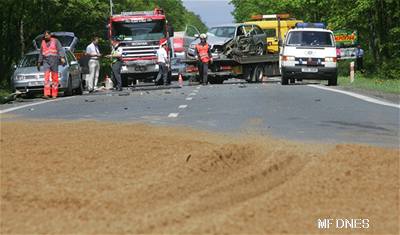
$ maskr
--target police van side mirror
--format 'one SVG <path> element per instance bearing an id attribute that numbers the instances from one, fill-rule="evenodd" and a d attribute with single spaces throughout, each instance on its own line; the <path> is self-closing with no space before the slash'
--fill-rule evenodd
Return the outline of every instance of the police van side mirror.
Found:
<path id="1" fill-rule="evenodd" d="M 194 34 L 195 39 L 196 38 L 199 38 L 200 35 L 198 34 Z"/>

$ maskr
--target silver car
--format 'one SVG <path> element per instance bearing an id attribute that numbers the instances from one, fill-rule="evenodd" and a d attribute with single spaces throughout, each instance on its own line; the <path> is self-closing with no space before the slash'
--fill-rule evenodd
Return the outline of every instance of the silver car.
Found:
<path id="1" fill-rule="evenodd" d="M 77 94 L 82 94 L 83 90 L 81 74 L 81 69 L 79 64 L 71 50 L 73 50 L 77 42 L 77 38 L 71 33 L 59 32 L 54 34 L 59 40 L 65 51 L 66 65 L 59 65 L 59 91 L 64 92 L 64 95 L 71 95 L 75 92 Z M 40 51 L 39 49 L 40 35 L 34 40 L 34 44 L 37 50 L 26 53 L 15 67 L 15 70 L 11 78 L 14 89 L 23 92 L 34 92 L 43 91 L 44 87 L 44 72 L 42 66 L 38 72 L 37 64 Z"/>
<path id="2" fill-rule="evenodd" d="M 240 23 L 238 24 L 229 24 L 212 27 L 207 33 L 207 41 L 211 47 L 212 55 L 214 59 L 223 59 L 228 56 L 228 57 L 234 54 L 249 55 L 261 55 L 265 54 L 267 48 L 266 41 L 266 35 L 260 27 L 254 24 L 246 24 Z M 193 59 L 195 55 L 195 45 L 199 43 L 201 39 L 197 39 L 191 43 L 188 50 L 187 57 Z"/>

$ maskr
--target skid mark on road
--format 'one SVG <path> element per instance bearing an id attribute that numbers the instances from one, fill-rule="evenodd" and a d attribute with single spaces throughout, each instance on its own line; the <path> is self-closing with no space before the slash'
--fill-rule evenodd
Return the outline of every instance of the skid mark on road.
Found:
<path id="1" fill-rule="evenodd" d="M 400 109 L 400 105 L 384 101 L 380 100 L 374 98 L 359 94 L 347 91 L 337 90 L 339 89 L 330 88 L 319 85 L 315 85 L 309 84 L 311 85 L 307 85 L 307 86 L 319 89 L 326 90 L 334 92 L 343 94 L 357 98 L 364 101 L 381 105 L 392 107 Z"/>

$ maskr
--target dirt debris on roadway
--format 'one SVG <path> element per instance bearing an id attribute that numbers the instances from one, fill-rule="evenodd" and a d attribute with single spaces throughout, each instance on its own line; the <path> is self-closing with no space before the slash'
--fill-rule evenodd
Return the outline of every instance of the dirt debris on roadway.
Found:
<path id="1" fill-rule="evenodd" d="M 347 144 L 331 145 L 318 145 L 290 142 L 257 135 L 243 135 L 231 136 L 177 127 L 156 127 L 143 124 L 122 124 L 96 121 L 72 122 L 7 121 L 1 123 L 0 147 L 1 153 L 1 234 L 42 233 L 64 234 L 77 233 L 153 233 L 211 233 L 254 234 L 277 233 L 323 233 L 316 226 L 318 218 L 358 218 L 369 219 L 370 228 L 361 230 L 329 229 L 329 233 L 364 233 L 399 234 L 399 150 L 368 146 Z"/>

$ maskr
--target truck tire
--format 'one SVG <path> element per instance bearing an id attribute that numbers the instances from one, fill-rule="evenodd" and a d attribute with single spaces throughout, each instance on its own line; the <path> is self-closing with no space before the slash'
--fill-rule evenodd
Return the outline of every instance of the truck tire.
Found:
<path id="1" fill-rule="evenodd" d="M 263 66 L 259 65 L 257 66 L 252 70 L 251 77 L 251 82 L 254 83 L 258 83 L 262 81 L 263 75 Z"/>
<path id="2" fill-rule="evenodd" d="M 288 85 L 288 83 L 289 79 L 284 75 L 282 73 L 281 78 L 281 85 Z"/>
<path id="3" fill-rule="evenodd" d="M 291 78 L 290 80 L 290 84 L 295 84 L 296 80 L 297 79 Z"/>
<path id="4" fill-rule="evenodd" d="M 337 75 L 332 77 L 328 80 L 328 86 L 336 86 L 337 84 Z"/>
<path id="5" fill-rule="evenodd" d="M 128 87 L 129 81 L 129 77 L 126 75 L 121 74 L 121 79 L 122 87 Z"/>
<path id="6" fill-rule="evenodd" d="M 67 82 L 67 86 L 64 91 L 64 96 L 71 96 L 73 94 L 72 83 L 72 79 L 69 75 Z"/>

